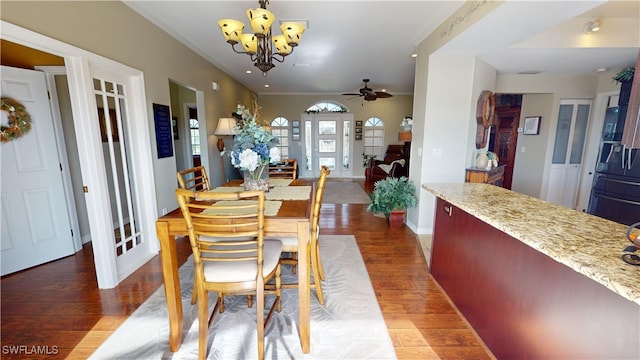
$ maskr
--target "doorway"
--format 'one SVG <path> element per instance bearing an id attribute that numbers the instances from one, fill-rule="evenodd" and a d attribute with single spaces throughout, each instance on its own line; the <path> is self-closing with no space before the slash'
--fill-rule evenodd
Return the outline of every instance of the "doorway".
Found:
<path id="1" fill-rule="evenodd" d="M 155 234 L 156 207 L 153 168 L 143 80 L 141 72 L 126 66 L 3 21 L 2 26 L 2 37 L 22 46 L 64 58 L 66 66 L 77 146 L 69 151 L 77 151 L 82 174 L 83 194 L 87 209 L 99 289 L 113 288 L 123 279 L 156 254 L 159 247 L 152 239 Z M 98 79 L 108 80 L 113 84 L 119 84 L 128 89 L 125 99 L 114 100 L 114 109 L 118 101 L 122 110 L 119 116 L 128 124 L 119 135 L 134 134 L 136 138 L 125 151 L 131 160 L 128 180 L 138 185 L 129 189 L 136 202 L 135 206 L 123 203 L 127 208 L 119 218 L 131 218 L 132 214 L 139 221 L 133 238 L 125 228 L 122 232 L 123 249 L 117 250 L 113 217 L 111 210 L 110 191 L 101 141 L 101 133 L 96 94 Z M 119 251 L 130 254 L 136 253 L 135 259 L 130 259 L 125 263 L 118 264 L 117 255 Z M 124 78 L 124 81 L 110 81 L 114 78 Z M 135 248 L 144 251 L 127 251 Z M 144 246 L 132 246 L 136 242 Z"/>

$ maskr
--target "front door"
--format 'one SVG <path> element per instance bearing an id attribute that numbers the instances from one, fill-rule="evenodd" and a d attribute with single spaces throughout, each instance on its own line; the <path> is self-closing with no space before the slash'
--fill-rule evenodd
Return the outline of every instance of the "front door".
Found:
<path id="1" fill-rule="evenodd" d="M 345 113 L 323 113 L 319 114 L 302 115 L 302 119 L 304 123 L 306 157 L 307 163 L 305 176 L 312 177 L 318 177 L 322 166 L 327 166 L 331 172 L 329 176 L 338 178 L 351 177 L 352 171 L 352 151 L 353 147 L 351 139 L 351 123 L 354 115 Z"/>
<path id="2" fill-rule="evenodd" d="M 546 200 L 572 209 L 576 209 L 577 198 L 586 136 L 588 128 L 591 100 L 561 100 L 556 131 L 554 147 Z"/>
<path id="3" fill-rule="evenodd" d="M 74 253 L 74 249 L 69 216 L 67 209 L 59 157 L 55 140 L 53 121 L 50 110 L 44 72 L 2 66 L 2 98 L 9 97 L 24 105 L 32 121 L 32 128 L 26 135 L 0 145 L 1 173 L 1 257 L 1 273 L 4 275 L 70 255 Z M 7 113 L 3 111 L 0 122 L 5 127 L 8 121 Z"/>

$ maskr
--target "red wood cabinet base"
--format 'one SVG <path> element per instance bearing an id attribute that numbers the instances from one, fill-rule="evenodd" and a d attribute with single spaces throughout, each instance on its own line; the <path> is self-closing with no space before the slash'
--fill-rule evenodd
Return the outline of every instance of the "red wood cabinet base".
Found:
<path id="1" fill-rule="evenodd" d="M 438 198 L 437 202 L 430 271 L 432 275 L 498 359 L 640 359 L 640 305 L 626 299 L 594 281 L 465 212 Z"/>

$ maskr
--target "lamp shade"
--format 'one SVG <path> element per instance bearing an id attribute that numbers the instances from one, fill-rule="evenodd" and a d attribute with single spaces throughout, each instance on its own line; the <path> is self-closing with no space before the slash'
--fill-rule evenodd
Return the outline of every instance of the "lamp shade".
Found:
<path id="1" fill-rule="evenodd" d="M 240 36 L 240 40 L 242 44 L 243 48 L 246 53 L 250 55 L 254 55 L 257 52 L 258 48 L 258 43 L 257 38 L 255 35 L 251 34 L 243 34 Z"/>
<path id="2" fill-rule="evenodd" d="M 277 53 L 283 56 L 285 56 L 291 53 L 292 49 L 288 44 L 284 35 L 277 35 L 279 36 L 274 36 L 272 40 L 275 46 L 276 50 Z"/>
<path id="3" fill-rule="evenodd" d="M 248 9 L 246 13 L 250 21 L 252 29 L 255 34 L 259 36 L 261 35 L 266 36 L 269 32 L 272 24 L 275 19 L 273 13 L 266 9 L 260 8 L 254 9 Z"/>
<path id="4" fill-rule="evenodd" d="M 236 125 L 236 120 L 233 118 L 220 118 L 218 122 L 217 127 L 214 133 L 214 134 L 220 136 L 233 135 L 237 134 L 235 129 Z"/>
<path id="5" fill-rule="evenodd" d="M 221 30 L 226 41 L 233 44 L 238 43 L 240 35 L 242 35 L 242 31 L 244 27 L 243 23 L 237 20 L 229 19 L 223 19 L 218 22 L 218 24 Z"/>
<path id="6" fill-rule="evenodd" d="M 303 23 L 291 22 L 285 22 L 281 24 L 280 28 L 283 34 L 286 38 L 289 45 L 293 47 L 297 46 L 301 39 L 302 35 L 305 30 Z"/>

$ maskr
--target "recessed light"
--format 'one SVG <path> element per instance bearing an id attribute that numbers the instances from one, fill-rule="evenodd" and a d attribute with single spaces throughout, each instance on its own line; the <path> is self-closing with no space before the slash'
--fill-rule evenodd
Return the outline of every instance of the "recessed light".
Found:
<path id="1" fill-rule="evenodd" d="M 591 33 L 596 32 L 600 30 L 600 22 L 597 20 L 593 20 L 595 21 L 590 21 L 585 24 L 584 27 L 584 31 L 587 33 Z"/>
<path id="2" fill-rule="evenodd" d="M 271 86 L 269 84 L 265 84 L 264 86 L 265 88 L 269 88 Z"/>
<path id="3" fill-rule="evenodd" d="M 608 68 L 598 68 L 597 70 L 596 68 L 596 72 L 600 73 L 608 71 Z"/>
<path id="4" fill-rule="evenodd" d="M 411 55 L 412 58 L 417 58 L 418 56 L 418 54 L 416 53 L 414 53 L 412 54 Z"/>
<path id="5" fill-rule="evenodd" d="M 248 74 L 252 74 L 252 71 L 250 70 L 246 70 L 247 75 Z"/>

